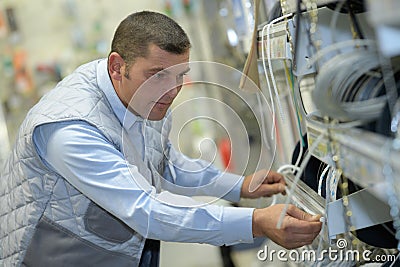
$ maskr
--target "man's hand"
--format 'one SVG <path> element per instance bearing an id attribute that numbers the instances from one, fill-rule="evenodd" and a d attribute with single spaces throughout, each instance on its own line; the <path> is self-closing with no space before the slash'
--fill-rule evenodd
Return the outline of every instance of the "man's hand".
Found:
<path id="1" fill-rule="evenodd" d="M 266 236 L 276 243 L 288 249 L 297 248 L 306 245 L 311 244 L 320 231 L 323 224 L 319 220 L 321 216 L 317 215 L 313 216 L 299 209 L 293 205 L 289 205 L 286 214 L 283 219 L 281 229 L 277 229 L 277 224 L 279 220 L 281 213 L 285 206 L 284 204 L 280 204 L 261 209 L 255 209 L 253 215 L 253 237 Z"/>
<path id="2" fill-rule="evenodd" d="M 260 170 L 250 175 L 246 176 L 242 185 L 241 192 L 241 197 L 246 198 L 252 198 L 267 197 L 271 196 L 275 194 L 281 193 L 285 194 L 285 183 L 284 179 L 282 175 L 272 171 Z M 254 180 L 252 184 L 261 185 L 253 192 L 249 192 L 249 187 L 252 180 Z"/>

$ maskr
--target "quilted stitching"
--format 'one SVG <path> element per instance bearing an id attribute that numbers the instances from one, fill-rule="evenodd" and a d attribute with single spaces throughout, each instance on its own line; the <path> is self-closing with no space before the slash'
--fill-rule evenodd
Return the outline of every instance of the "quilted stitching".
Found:
<path id="1" fill-rule="evenodd" d="M 143 238 L 137 234 L 129 241 L 123 244 L 117 244 L 105 241 L 85 231 L 83 217 L 90 201 L 64 179 L 46 168 L 37 155 L 32 142 L 32 133 L 35 127 L 43 123 L 68 120 L 84 120 L 98 127 L 105 135 L 119 150 L 122 146 L 122 128 L 103 94 L 97 89 L 96 78 L 96 61 L 83 66 L 64 80 L 53 90 L 48 93 L 28 114 L 22 125 L 14 148 L 1 173 L 0 182 L 0 266 L 14 266 L 19 264 L 22 260 L 39 219 L 43 215 L 78 235 L 107 249 L 138 257 L 143 246 Z M 158 139 L 156 143 L 149 144 L 154 148 L 159 147 L 159 142 L 167 140 L 160 137 L 166 133 L 161 131 L 163 123 L 151 123 L 156 129 L 146 127 L 146 134 L 152 135 L 150 140 Z M 151 148 L 150 160 L 163 161 L 162 152 L 154 153 Z M 92 77 L 82 73 L 89 73 Z M 53 110 L 49 114 L 48 110 Z"/>

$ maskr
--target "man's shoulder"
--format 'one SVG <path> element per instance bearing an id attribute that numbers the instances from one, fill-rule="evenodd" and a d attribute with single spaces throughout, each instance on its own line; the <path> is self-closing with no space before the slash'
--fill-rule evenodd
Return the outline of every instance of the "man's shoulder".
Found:
<path id="1" fill-rule="evenodd" d="M 83 71 L 91 70 L 96 71 L 96 69 L 98 65 L 101 61 L 106 60 L 105 58 L 98 58 L 100 59 L 95 59 L 82 64 L 76 68 L 74 72 L 72 73 L 79 73 Z"/>

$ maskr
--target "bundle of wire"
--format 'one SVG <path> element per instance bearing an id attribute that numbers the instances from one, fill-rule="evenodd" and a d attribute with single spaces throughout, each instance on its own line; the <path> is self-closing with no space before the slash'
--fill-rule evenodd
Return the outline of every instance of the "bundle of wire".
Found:
<path id="1" fill-rule="evenodd" d="M 359 47 L 342 54 L 337 55 L 332 58 L 322 66 L 320 71 L 317 75 L 315 89 L 312 94 L 313 100 L 322 115 L 341 121 L 363 120 L 368 121 L 377 119 L 380 115 L 387 101 L 384 91 L 384 86 L 379 67 L 379 59 L 375 46 Z"/>
<path id="2" fill-rule="evenodd" d="M 323 216 L 320 220 L 322 223 L 322 227 L 318 239 L 312 244 L 298 249 L 300 254 L 303 248 L 309 251 L 314 251 L 315 259 L 309 258 L 311 259 L 303 261 L 303 266 L 311 266 L 315 267 L 320 266 L 339 266 L 343 267 L 352 266 L 356 263 L 354 261 L 342 259 L 332 260 L 325 252 L 330 246 L 328 238 L 327 225 L 326 218 L 327 214 L 322 214 Z M 277 227 L 280 228 L 283 221 L 283 217 L 286 213 L 287 205 L 291 202 L 295 203 L 300 203 L 294 193 L 295 188 L 300 179 L 299 180 L 300 175 L 304 170 L 304 168 L 309 159 L 312 154 L 311 152 L 316 148 L 326 133 L 326 131 L 319 136 L 310 149 L 311 151 L 307 151 L 303 162 L 300 167 L 296 165 L 286 164 L 279 167 L 277 172 L 283 174 L 293 174 L 297 173 L 290 190 L 287 186 L 285 190 L 287 196 L 285 209 L 281 214 Z M 328 170 L 330 171 L 326 180 L 326 196 L 330 196 L 335 189 L 331 187 L 331 180 L 336 178 L 332 167 L 328 165 L 324 170 L 320 178 L 320 188 L 318 193 L 322 196 L 322 185 L 323 179 Z M 325 206 L 326 208 L 331 200 L 331 197 L 325 197 Z M 307 207 L 302 207 L 308 213 L 314 214 L 312 210 L 307 209 Z"/>

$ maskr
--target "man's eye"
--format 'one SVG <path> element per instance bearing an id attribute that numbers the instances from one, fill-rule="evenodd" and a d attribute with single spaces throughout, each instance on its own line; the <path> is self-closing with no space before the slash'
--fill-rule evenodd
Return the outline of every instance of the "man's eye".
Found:
<path id="1" fill-rule="evenodd" d="M 188 73 L 185 73 L 177 75 L 177 80 L 181 80 L 179 81 L 183 80 L 184 76 L 188 75 Z"/>
<path id="2" fill-rule="evenodd" d="M 155 74 L 155 77 L 158 79 L 162 79 L 166 78 L 167 74 L 162 72 L 159 72 Z"/>

